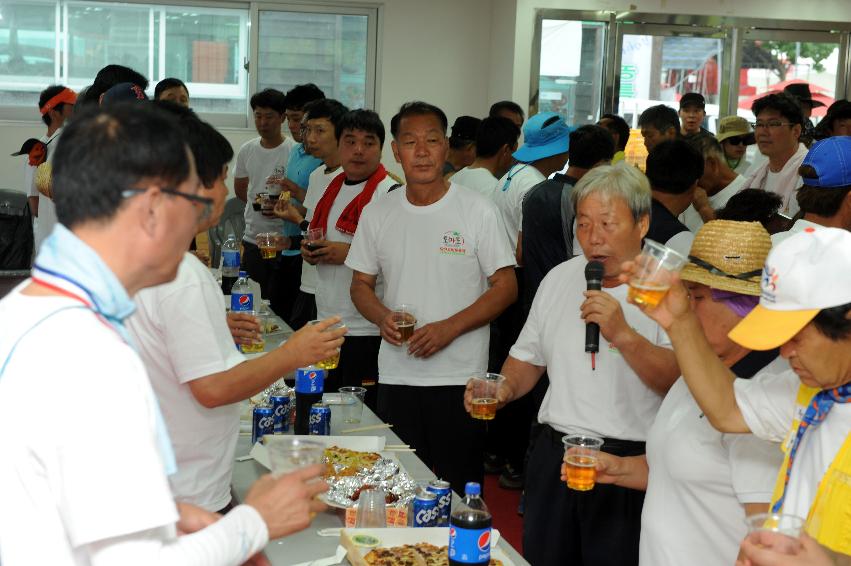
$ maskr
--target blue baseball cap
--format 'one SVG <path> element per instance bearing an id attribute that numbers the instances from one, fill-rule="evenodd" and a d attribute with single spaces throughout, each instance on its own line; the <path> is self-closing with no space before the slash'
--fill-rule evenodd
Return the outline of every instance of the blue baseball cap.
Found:
<path id="1" fill-rule="evenodd" d="M 555 155 L 567 152 L 569 148 L 569 135 L 571 130 L 557 113 L 551 112 L 542 112 L 530 118 L 523 127 L 524 143 L 518 150 L 513 153 L 513 157 L 521 162 L 529 163 Z"/>
<path id="2" fill-rule="evenodd" d="M 837 136 L 818 141 L 812 145 L 801 166 L 811 166 L 816 173 L 817 178 L 803 177 L 803 185 L 822 188 L 837 188 L 851 186 L 851 136 Z"/>
<path id="3" fill-rule="evenodd" d="M 140 86 L 127 82 L 117 84 L 106 91 L 101 102 L 102 106 L 107 106 L 121 102 L 134 101 L 147 101 L 148 97 Z"/>

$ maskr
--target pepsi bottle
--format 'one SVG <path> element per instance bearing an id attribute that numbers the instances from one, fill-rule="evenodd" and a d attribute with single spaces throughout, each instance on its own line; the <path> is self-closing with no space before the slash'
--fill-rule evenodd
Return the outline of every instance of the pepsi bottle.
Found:
<path id="1" fill-rule="evenodd" d="M 470 482 L 465 485 L 465 496 L 459 505 L 451 511 L 449 525 L 449 566 L 487 566 L 490 561 L 490 544 L 492 517 L 481 497 L 481 488 L 479 483 Z"/>
<path id="2" fill-rule="evenodd" d="M 295 392 L 295 414 L 294 433 L 297 435 L 305 435 L 309 434 L 309 420 L 311 407 L 316 403 L 321 402 L 324 389 L 324 383 L 325 371 L 314 366 L 309 366 L 305 368 L 300 368 L 296 371 Z"/>

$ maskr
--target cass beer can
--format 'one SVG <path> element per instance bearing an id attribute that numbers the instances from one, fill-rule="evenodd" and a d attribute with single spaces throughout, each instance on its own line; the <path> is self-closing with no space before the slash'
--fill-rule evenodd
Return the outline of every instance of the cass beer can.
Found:
<path id="1" fill-rule="evenodd" d="M 252 445 L 256 444 L 264 436 L 273 434 L 274 428 L 274 411 L 272 407 L 268 406 L 255 406 L 253 411 L 252 428 Z"/>
<path id="2" fill-rule="evenodd" d="M 443 480 L 437 479 L 429 482 L 426 488 L 427 491 L 435 494 L 437 498 L 438 514 L 435 526 L 443 527 L 448 526 L 451 509 L 452 493 L 450 483 Z"/>
<path id="3" fill-rule="evenodd" d="M 412 508 L 413 519 L 412 526 L 416 528 L 423 527 L 432 527 L 436 526 L 439 512 L 437 496 L 433 493 L 429 491 L 419 491 L 415 497 Z"/>
<path id="4" fill-rule="evenodd" d="M 290 414 L 291 410 L 290 397 L 288 392 L 279 390 L 272 393 L 269 397 L 269 402 L 272 406 L 274 417 L 274 434 L 281 434 L 290 431 Z"/>
<path id="5" fill-rule="evenodd" d="M 331 411 L 329 406 L 324 403 L 316 403 L 311 406 L 309 417 L 309 435 L 330 435 L 331 419 Z"/>

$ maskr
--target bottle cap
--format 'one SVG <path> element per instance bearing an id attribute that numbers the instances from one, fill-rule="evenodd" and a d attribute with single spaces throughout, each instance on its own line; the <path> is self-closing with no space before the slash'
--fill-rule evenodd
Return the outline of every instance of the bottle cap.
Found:
<path id="1" fill-rule="evenodd" d="M 241 278 L 247 277 L 247 272 L 245 271 L 240 270 L 238 276 Z"/>
<path id="2" fill-rule="evenodd" d="M 465 495 L 473 495 L 477 496 L 481 494 L 481 487 L 479 483 L 475 482 L 468 482 L 465 486 Z"/>

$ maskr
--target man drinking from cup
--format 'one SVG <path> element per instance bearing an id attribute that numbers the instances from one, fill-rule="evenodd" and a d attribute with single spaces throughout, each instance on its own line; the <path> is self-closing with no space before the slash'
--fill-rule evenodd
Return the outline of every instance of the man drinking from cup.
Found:
<path id="1" fill-rule="evenodd" d="M 537 291 L 529 317 L 501 372 L 507 377 L 497 393 L 498 407 L 529 393 L 546 370 L 551 381 L 538 415 L 538 425 L 531 441 L 527 468 L 523 547 L 527 560 L 536 565 L 636 565 L 643 493 L 615 486 L 599 485 L 588 491 L 570 490 L 560 479 L 560 467 L 565 450 L 561 438 L 568 433 L 602 438 L 604 450 L 619 455 L 642 455 L 647 432 L 665 393 L 679 374 L 673 352 L 666 348 L 667 338 L 658 325 L 644 322 L 638 309 L 626 302 L 627 286 L 618 282 L 621 260 L 638 252 L 648 228 L 651 199 L 650 186 L 642 173 L 631 166 L 601 166 L 587 173 L 575 187 L 573 197 L 577 221 L 577 237 L 584 253 L 550 270 Z M 596 369 L 584 348 L 587 323 L 599 324 L 600 333 Z M 586 291 L 585 268 L 591 260 L 603 265 L 602 291 Z M 472 411 L 472 382 L 464 398 L 468 409 Z"/>
<path id="2" fill-rule="evenodd" d="M 762 275 L 760 304 L 728 334 L 733 341 L 757 351 L 780 347 L 780 354 L 789 360 L 792 370 L 780 373 L 761 372 L 750 380 L 733 379 L 733 375 L 714 355 L 689 307 L 687 292 L 680 284 L 673 285 L 659 305 L 645 312 L 668 331 L 685 381 L 710 423 L 722 433 L 751 433 L 763 439 L 783 443 L 785 458 L 775 488 L 770 511 L 808 519 L 804 530 L 821 544 L 842 554 L 851 554 L 851 517 L 847 512 L 851 504 L 851 378 L 851 257 L 851 233 L 842 229 L 809 227 L 779 244 L 768 256 Z"/>

